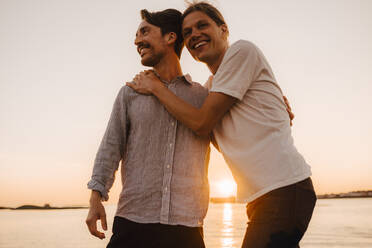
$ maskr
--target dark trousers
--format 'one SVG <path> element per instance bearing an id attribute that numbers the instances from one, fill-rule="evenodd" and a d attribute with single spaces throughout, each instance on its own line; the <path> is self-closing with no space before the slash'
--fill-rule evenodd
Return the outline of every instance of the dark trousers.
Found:
<path id="1" fill-rule="evenodd" d="M 113 228 L 113 234 L 107 247 L 108 248 L 205 248 L 203 237 L 203 231 L 202 227 L 190 227 L 178 225 L 166 225 L 158 223 L 148 223 L 150 224 L 137 223 L 121 217 L 116 216 L 114 219 Z"/>
<path id="2" fill-rule="evenodd" d="M 247 205 L 247 213 L 249 221 L 242 247 L 247 248 L 295 248 L 299 247 L 299 243 L 305 232 L 311 219 L 316 200 L 316 196 L 313 187 L 311 179 L 309 178 L 305 180 L 282 188 L 280 188 L 272 191 L 260 197 Z"/>

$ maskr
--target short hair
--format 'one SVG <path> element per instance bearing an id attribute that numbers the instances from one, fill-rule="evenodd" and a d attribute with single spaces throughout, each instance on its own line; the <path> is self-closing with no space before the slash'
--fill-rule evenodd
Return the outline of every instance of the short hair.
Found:
<path id="1" fill-rule="evenodd" d="M 223 16 L 219 10 L 217 8 L 210 4 L 206 2 L 196 2 L 189 4 L 189 5 L 182 15 L 182 18 L 181 25 L 186 16 L 193 12 L 198 11 L 202 12 L 210 17 L 217 25 L 218 26 L 220 26 L 226 23 Z"/>
<path id="2" fill-rule="evenodd" d="M 162 11 L 154 12 L 150 12 L 146 9 L 142 9 L 140 13 L 141 13 L 141 18 L 151 24 L 156 26 L 160 28 L 162 35 L 172 32 L 176 33 L 177 37 L 174 46 L 174 50 L 176 54 L 180 59 L 181 54 L 184 44 L 182 33 L 182 27 L 181 23 L 182 13 L 175 9 L 167 9 Z"/>

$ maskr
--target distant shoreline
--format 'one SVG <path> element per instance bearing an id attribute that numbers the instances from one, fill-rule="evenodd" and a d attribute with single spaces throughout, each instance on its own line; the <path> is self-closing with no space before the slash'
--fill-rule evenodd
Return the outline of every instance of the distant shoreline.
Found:
<path id="1" fill-rule="evenodd" d="M 367 190 L 369 191 L 355 191 L 346 193 L 342 193 L 334 194 L 336 193 L 329 194 L 317 195 L 317 198 L 320 199 L 334 199 L 353 198 L 372 198 L 372 190 Z"/>
<path id="2" fill-rule="evenodd" d="M 0 207 L 0 210 L 4 209 L 13 210 L 57 210 L 74 209 L 85 209 L 89 207 L 81 206 L 73 206 L 57 207 L 53 207 L 48 204 L 43 205 L 45 206 L 29 205 L 23 205 L 19 207 L 14 208 L 6 207 Z"/>
<path id="3" fill-rule="evenodd" d="M 372 198 L 372 190 L 367 190 L 369 191 L 356 191 L 345 193 L 340 193 L 334 194 L 336 193 L 317 195 L 317 199 L 334 199 L 357 198 Z M 43 205 L 45 206 L 29 205 L 23 205 L 19 207 L 14 208 L 8 207 L 0 207 L 0 210 L 56 210 L 77 209 L 86 209 L 90 207 L 84 206 L 73 206 L 57 207 L 53 207 L 48 204 Z M 230 196 L 232 197 L 211 197 L 210 200 L 211 203 L 237 203 L 236 201 L 236 197 L 234 196 Z"/>
<path id="4" fill-rule="evenodd" d="M 372 198 L 372 190 L 368 190 L 366 191 L 354 191 L 346 193 L 340 193 L 334 194 L 336 193 L 327 194 L 317 195 L 317 199 L 336 199 L 355 198 Z M 215 203 L 236 203 L 236 198 L 233 196 L 229 197 L 212 197 L 210 198 L 210 202 Z"/>

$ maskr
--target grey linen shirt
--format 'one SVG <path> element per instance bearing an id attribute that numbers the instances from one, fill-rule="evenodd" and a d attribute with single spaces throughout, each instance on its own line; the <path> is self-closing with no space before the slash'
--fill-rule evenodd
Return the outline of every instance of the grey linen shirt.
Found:
<path id="1" fill-rule="evenodd" d="M 209 200 L 208 166 L 210 149 L 209 144 L 209 138 L 198 136 L 170 115 L 156 97 L 138 94 L 129 87 L 123 86 L 120 91 L 115 101 L 109 122 L 95 159 L 92 177 L 88 184 L 88 188 L 100 192 L 104 200 L 108 200 L 108 193 L 114 181 L 115 173 L 121 160 L 122 190 L 119 199 L 116 215 L 140 223 L 158 223 L 174 225 L 201 226 L 207 211 Z M 187 76 L 174 78 L 167 86 L 174 94 L 196 107 L 201 107 L 209 91 L 197 83 L 192 82 Z"/>

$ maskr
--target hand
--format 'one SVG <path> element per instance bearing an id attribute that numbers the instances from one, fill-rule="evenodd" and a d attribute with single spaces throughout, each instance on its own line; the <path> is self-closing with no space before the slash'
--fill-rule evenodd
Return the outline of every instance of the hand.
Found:
<path id="1" fill-rule="evenodd" d="M 154 89 L 160 85 L 161 87 L 162 83 L 158 77 L 156 76 L 152 70 L 147 70 L 141 72 L 134 77 L 133 82 L 127 82 L 126 85 L 130 87 L 137 92 L 141 94 L 150 95 L 152 94 Z"/>
<path id="2" fill-rule="evenodd" d="M 105 210 L 103 205 L 101 201 L 101 197 L 99 192 L 93 190 L 91 195 L 90 202 L 90 206 L 88 214 L 86 221 L 86 223 L 91 234 L 101 239 L 105 239 L 105 234 L 97 230 L 97 220 L 100 219 L 102 228 L 106 231 L 107 229 L 107 223 Z"/>
<path id="3" fill-rule="evenodd" d="M 290 126 L 294 125 L 293 124 L 293 122 L 292 122 L 295 116 L 294 113 L 293 113 L 288 100 L 284 95 L 283 98 L 283 99 L 286 106 L 286 109 L 288 113 L 290 120 Z"/>

